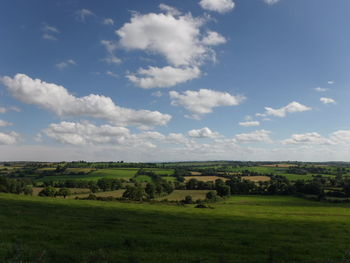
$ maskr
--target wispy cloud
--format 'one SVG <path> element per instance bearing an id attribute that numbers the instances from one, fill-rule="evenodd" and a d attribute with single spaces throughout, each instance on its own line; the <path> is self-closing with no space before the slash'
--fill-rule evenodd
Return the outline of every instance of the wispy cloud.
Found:
<path id="1" fill-rule="evenodd" d="M 88 17 L 91 17 L 96 15 L 91 11 L 87 9 L 83 8 L 84 9 L 81 9 L 75 12 L 75 17 L 77 21 L 81 22 L 85 22 Z"/>
<path id="2" fill-rule="evenodd" d="M 62 70 L 72 65 L 76 65 L 77 64 L 73 59 L 69 59 L 65 61 L 60 62 L 55 65 L 58 69 Z"/>

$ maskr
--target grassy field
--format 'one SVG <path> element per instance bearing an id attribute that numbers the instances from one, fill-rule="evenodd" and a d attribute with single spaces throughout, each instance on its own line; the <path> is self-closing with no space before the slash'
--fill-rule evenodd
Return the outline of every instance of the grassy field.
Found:
<path id="1" fill-rule="evenodd" d="M 139 169 L 137 168 L 115 168 L 99 169 L 97 170 L 89 168 L 68 168 L 66 172 L 84 172 L 89 174 L 77 175 L 68 175 L 46 176 L 35 181 L 40 182 L 48 181 L 69 180 L 87 180 L 96 181 L 99 179 L 104 178 L 123 179 L 127 180 L 135 176 L 135 175 Z M 161 175 L 163 174 L 172 175 L 174 171 L 171 169 L 163 169 L 145 168 L 145 170 L 154 172 Z"/>
<path id="2" fill-rule="evenodd" d="M 185 197 L 189 195 L 192 196 L 193 201 L 200 200 L 204 200 L 206 197 L 206 193 L 210 191 L 207 190 L 174 190 L 171 194 L 156 199 L 158 200 L 162 200 L 166 199 L 170 201 L 180 201 L 185 199 Z"/>
<path id="3" fill-rule="evenodd" d="M 191 205 L 181 206 L 162 204 L 105 202 L 57 199 L 0 194 L 0 262 L 208 262 L 238 262 L 251 263 L 255 262 L 314 263 L 345 263 L 350 250 L 350 206 L 314 202 L 290 197 L 237 196 L 211 205 L 214 209 L 198 209 Z"/>

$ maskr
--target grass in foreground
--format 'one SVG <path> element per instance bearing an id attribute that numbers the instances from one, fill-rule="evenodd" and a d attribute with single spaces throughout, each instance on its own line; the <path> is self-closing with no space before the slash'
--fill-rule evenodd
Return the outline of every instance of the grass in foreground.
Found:
<path id="1" fill-rule="evenodd" d="M 183 207 L 165 204 L 143 204 L 68 200 L 0 194 L 0 262 L 249 262 L 298 262 L 316 263 L 343 262 L 344 255 L 350 250 L 350 206 L 320 203 L 289 197 L 265 197 L 259 196 L 233 197 L 212 205 L 215 209 L 197 209 L 192 205 Z"/>

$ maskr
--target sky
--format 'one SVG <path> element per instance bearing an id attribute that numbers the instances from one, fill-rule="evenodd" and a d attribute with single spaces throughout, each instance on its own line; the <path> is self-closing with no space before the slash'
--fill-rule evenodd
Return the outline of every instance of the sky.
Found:
<path id="1" fill-rule="evenodd" d="M 349 120 L 350 70 L 350 2 L 346 0 L 156 0 L 104 0 L 100 1 L 84 0 L 3 0 L 0 4 L 0 161 L 70 161 L 75 160 L 148 162 L 171 161 L 218 160 L 285 161 L 350 161 L 350 124 Z"/>

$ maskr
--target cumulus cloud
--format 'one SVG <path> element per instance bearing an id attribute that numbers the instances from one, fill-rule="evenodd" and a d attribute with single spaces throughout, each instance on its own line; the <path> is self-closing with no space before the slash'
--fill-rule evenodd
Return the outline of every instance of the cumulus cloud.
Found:
<path id="1" fill-rule="evenodd" d="M 76 97 L 71 94 L 62 86 L 45 82 L 39 79 L 33 79 L 24 74 L 16 74 L 14 78 L 8 77 L 2 77 L 1 80 L 15 98 L 27 104 L 33 104 L 53 112 L 59 116 L 85 116 L 107 120 L 112 123 L 125 126 L 134 125 L 140 128 L 149 128 L 158 125 L 165 125 L 170 121 L 171 116 L 167 114 L 163 114 L 157 111 L 141 110 L 135 110 L 121 107 L 115 104 L 110 97 L 106 97 L 102 95 L 91 94 L 83 97 Z"/>
<path id="2" fill-rule="evenodd" d="M 154 148 L 162 144 L 185 144 L 190 141 L 181 133 L 171 133 L 167 136 L 160 133 L 159 132 L 149 131 L 138 133 L 131 133 L 130 130 L 124 127 L 108 125 L 104 125 L 98 126 L 89 122 L 70 122 L 62 121 L 64 122 L 50 124 L 50 126 L 42 131 L 39 136 L 45 135 L 50 138 L 64 144 L 79 145 L 99 145 L 120 146 L 137 147 L 144 146 Z"/>
<path id="3" fill-rule="evenodd" d="M 120 144 L 124 142 L 130 135 L 129 129 L 122 127 L 116 127 L 108 125 L 97 126 L 88 122 L 81 123 L 69 122 L 63 122 L 56 124 L 52 124 L 46 129 L 43 132 L 45 135 L 58 141 L 62 143 L 68 144 L 79 145 L 92 144 L 115 143 Z"/>
<path id="4" fill-rule="evenodd" d="M 198 117 L 201 115 L 211 113 L 215 107 L 228 106 L 234 106 L 238 105 L 245 99 L 244 96 L 237 95 L 237 96 L 224 92 L 217 91 L 206 89 L 201 89 L 198 91 L 194 91 L 188 90 L 182 93 L 174 91 L 170 91 L 169 93 L 171 100 L 171 104 L 177 106 L 182 106 L 195 115 L 192 117 Z"/>
<path id="5" fill-rule="evenodd" d="M 0 127 L 4 127 L 14 125 L 10 122 L 8 122 L 0 119 Z"/>
<path id="6" fill-rule="evenodd" d="M 75 16 L 76 20 L 80 22 L 85 22 L 87 18 L 96 15 L 93 12 L 87 9 L 83 8 L 84 9 L 81 9 L 77 11 L 76 10 Z"/>
<path id="7" fill-rule="evenodd" d="M 271 5 L 278 3 L 280 0 L 263 0 L 266 4 Z"/>
<path id="8" fill-rule="evenodd" d="M 114 54 L 116 49 L 118 48 L 118 46 L 117 42 L 109 40 L 101 40 L 101 42 L 100 42 L 106 49 L 107 53 L 107 57 L 103 59 L 103 60 L 109 64 L 119 64 L 122 62 L 120 58 L 119 58 Z"/>
<path id="9" fill-rule="evenodd" d="M 201 41 L 202 39 L 201 28 L 205 21 L 201 18 L 193 18 L 190 14 L 182 15 L 176 15 L 169 13 L 151 13 L 143 15 L 137 14 L 133 15 L 130 22 L 125 24 L 116 32 L 120 39 L 120 46 L 129 50 L 141 50 L 146 51 L 164 56 L 167 61 L 172 65 L 177 67 L 182 66 L 192 66 L 201 64 L 206 59 L 212 58 L 213 50 Z M 210 38 L 216 38 L 216 43 L 222 42 L 222 38 L 218 41 L 219 35 L 215 36 L 213 31 Z"/>
<path id="10" fill-rule="evenodd" d="M 250 127 L 259 126 L 260 124 L 260 122 L 258 121 L 246 121 L 244 122 L 239 122 L 239 125 L 245 127 Z"/>
<path id="11" fill-rule="evenodd" d="M 324 138 L 323 136 L 316 132 L 312 132 L 308 133 L 300 134 L 295 134 L 290 137 L 292 138 L 287 139 L 282 142 L 284 144 L 330 144 L 332 143 L 331 140 Z"/>
<path id="12" fill-rule="evenodd" d="M 350 130 L 339 130 L 332 133 L 330 138 L 334 143 L 341 144 L 346 144 L 350 143 Z"/>
<path id="13" fill-rule="evenodd" d="M 287 105 L 278 109 L 274 109 L 270 107 L 265 107 L 265 113 L 260 113 L 256 114 L 256 116 L 263 117 L 269 116 L 284 117 L 288 114 L 286 113 L 292 113 L 308 111 L 312 109 L 313 108 L 304 105 L 298 102 L 293 101 Z"/>
<path id="14" fill-rule="evenodd" d="M 15 144 L 19 141 L 20 135 L 17 133 L 13 131 L 9 133 L 4 133 L 0 132 L 0 144 L 3 145 L 8 145 Z"/>
<path id="15" fill-rule="evenodd" d="M 322 103 L 327 104 L 335 104 L 336 102 L 334 99 L 325 97 L 321 97 L 320 100 Z"/>
<path id="16" fill-rule="evenodd" d="M 145 89 L 156 88 L 165 88 L 173 86 L 199 77 L 201 73 L 200 69 L 196 67 L 190 67 L 178 68 L 170 66 L 167 66 L 162 68 L 154 67 L 150 67 L 147 69 L 139 69 L 137 74 L 130 74 L 126 76 L 131 82 L 140 87 Z"/>
<path id="17" fill-rule="evenodd" d="M 205 127 L 201 129 L 194 129 L 189 131 L 188 134 L 190 137 L 195 138 L 215 138 L 219 137 L 219 133 L 213 131 L 207 127 Z"/>
<path id="18" fill-rule="evenodd" d="M 76 65 L 76 63 L 73 59 L 69 59 L 65 61 L 60 62 L 55 65 L 58 69 L 62 70 L 72 65 Z"/>
<path id="19" fill-rule="evenodd" d="M 329 89 L 327 88 L 315 87 L 317 88 L 314 88 L 315 91 L 320 92 L 325 92 Z"/>
<path id="20" fill-rule="evenodd" d="M 221 13 L 225 13 L 230 11 L 234 8 L 235 4 L 232 0 L 201 0 L 199 3 L 202 8 L 206 10 L 213 11 Z"/>
<path id="21" fill-rule="evenodd" d="M 202 39 L 202 43 L 209 46 L 213 46 L 222 44 L 226 43 L 226 38 L 219 34 L 219 33 L 212 31 L 208 31 L 206 36 Z"/>
<path id="22" fill-rule="evenodd" d="M 238 134 L 234 136 L 234 141 L 238 142 L 239 143 L 247 143 L 260 142 L 264 142 L 268 143 L 272 142 L 271 138 L 270 137 L 271 132 L 267 130 L 259 130 L 249 133 L 244 133 Z"/>
<path id="23" fill-rule="evenodd" d="M 103 24 L 106 25 L 114 25 L 114 20 L 111 18 L 106 18 L 103 20 Z"/>

